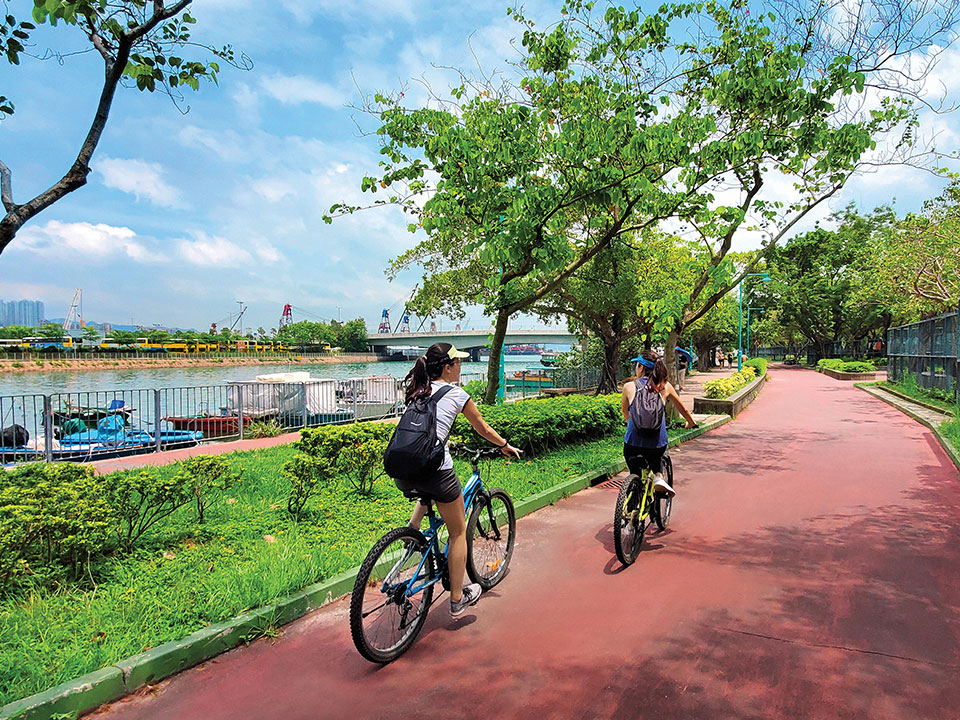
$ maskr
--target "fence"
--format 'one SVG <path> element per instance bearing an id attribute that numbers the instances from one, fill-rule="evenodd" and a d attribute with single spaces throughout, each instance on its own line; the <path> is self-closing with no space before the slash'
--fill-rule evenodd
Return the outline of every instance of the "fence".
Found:
<path id="1" fill-rule="evenodd" d="M 813 344 L 792 347 L 788 346 L 770 346 L 756 348 L 753 352 L 753 357 L 759 357 L 774 361 L 784 360 L 787 355 L 792 355 L 798 358 L 806 357 L 808 364 L 816 364 L 817 360 L 827 358 L 870 358 L 883 357 L 885 352 L 884 343 L 878 340 L 861 340 L 845 342 L 828 342 L 820 346 Z"/>
<path id="2" fill-rule="evenodd" d="M 310 379 L 308 373 L 280 373 L 274 381 L 241 381 L 218 385 L 0 396 L 0 463 L 35 461 L 87 461 L 187 447 L 204 442 L 249 438 L 255 423 L 268 422 L 288 431 L 306 427 L 398 417 L 404 409 L 403 380 L 391 377 L 359 377 L 344 379 Z M 595 385 L 600 375 L 597 369 L 551 370 L 561 386 L 583 388 Z M 539 377 L 535 386 L 507 387 L 511 399 L 537 395 L 554 384 Z M 461 383 L 484 378 L 483 373 L 462 374 Z"/>
<path id="3" fill-rule="evenodd" d="M 927 389 L 935 388 L 957 394 L 958 362 L 960 355 L 960 337 L 958 312 L 953 312 L 918 322 L 890 329 L 888 333 L 887 349 L 888 357 L 888 377 L 895 382 L 910 374 L 915 377 L 918 385 Z"/>

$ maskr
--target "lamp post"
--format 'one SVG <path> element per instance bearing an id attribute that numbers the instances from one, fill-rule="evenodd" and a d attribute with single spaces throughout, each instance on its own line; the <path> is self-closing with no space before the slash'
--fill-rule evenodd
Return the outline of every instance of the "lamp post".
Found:
<path id="1" fill-rule="evenodd" d="M 750 349 L 750 312 L 753 311 L 765 312 L 765 309 L 760 307 L 748 307 L 747 312 L 746 342 L 746 348 L 748 352 Z"/>
<path id="2" fill-rule="evenodd" d="M 742 278 L 739 284 L 739 321 L 738 344 L 738 358 L 737 356 L 738 371 L 742 369 L 743 343 L 743 309 L 742 305 L 743 299 L 743 283 L 747 278 L 755 276 L 762 278 L 763 282 L 768 282 L 772 280 L 767 272 L 749 273 Z"/>

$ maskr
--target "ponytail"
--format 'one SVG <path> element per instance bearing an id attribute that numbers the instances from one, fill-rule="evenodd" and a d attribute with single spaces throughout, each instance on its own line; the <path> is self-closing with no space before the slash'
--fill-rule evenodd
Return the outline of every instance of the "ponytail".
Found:
<path id="1" fill-rule="evenodd" d="M 641 356 L 646 360 L 653 363 L 653 368 L 647 368 L 644 367 L 644 376 L 648 378 L 647 389 L 651 391 L 660 391 L 668 379 L 668 370 L 662 358 L 658 353 L 651 351 L 645 351 Z"/>
<path id="2" fill-rule="evenodd" d="M 416 399 L 427 398 L 432 394 L 431 382 L 441 376 L 445 367 L 453 363 L 449 356 L 449 352 L 452 346 L 448 343 L 436 343 L 430 346 L 425 354 L 417 358 L 413 367 L 404 378 L 405 386 L 405 399 L 407 404 Z"/>
<path id="3" fill-rule="evenodd" d="M 408 405 L 413 400 L 424 396 L 428 397 L 431 393 L 431 389 L 430 380 L 427 373 L 427 366 L 425 356 L 418 357 L 413 366 L 404 379 L 405 385 L 405 400 Z"/>

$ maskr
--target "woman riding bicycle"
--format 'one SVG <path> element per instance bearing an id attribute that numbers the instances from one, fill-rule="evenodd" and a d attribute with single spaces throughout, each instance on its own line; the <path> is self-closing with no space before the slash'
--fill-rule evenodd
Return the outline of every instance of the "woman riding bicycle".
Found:
<path id="1" fill-rule="evenodd" d="M 463 585 L 467 553 L 465 507 L 460 483 L 453 469 L 453 462 L 447 446 L 443 462 L 437 471 L 427 476 L 396 482 L 400 490 L 416 490 L 423 499 L 416 505 L 409 526 L 419 529 L 430 502 L 435 502 L 449 533 L 448 565 L 450 580 L 450 611 L 455 618 L 480 599 L 481 587 L 476 584 Z M 455 385 L 460 379 L 461 361 L 469 355 L 459 351 L 449 343 L 435 343 L 416 362 L 405 378 L 405 397 L 408 404 L 416 398 L 426 398 L 450 385 L 450 389 L 436 402 L 436 425 L 438 438 L 448 438 L 456 417 L 462 412 L 473 428 L 479 435 L 501 448 L 502 454 L 519 457 L 519 450 L 512 446 L 483 420 L 476 405 L 463 389 Z"/>
<path id="2" fill-rule="evenodd" d="M 666 401 L 670 401 L 686 421 L 686 428 L 693 428 L 696 424 L 692 416 L 683 404 L 675 389 L 669 381 L 667 368 L 662 358 L 655 352 L 647 351 L 630 361 L 636 363 L 637 381 L 624 384 L 621 403 L 623 417 L 628 422 L 624 440 L 624 457 L 631 472 L 638 475 L 645 464 L 654 474 L 655 490 L 672 496 L 676 493 L 663 477 L 662 460 L 668 444 L 665 412 L 661 412 L 659 428 L 645 429 L 635 426 L 630 407 L 635 403 L 649 398 L 638 398 L 638 393 L 656 393 L 655 402 L 663 409 Z"/>

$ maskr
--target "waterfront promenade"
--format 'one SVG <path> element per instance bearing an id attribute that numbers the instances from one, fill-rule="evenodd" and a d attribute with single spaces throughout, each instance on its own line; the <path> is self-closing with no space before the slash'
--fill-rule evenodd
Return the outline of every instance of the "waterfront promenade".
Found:
<path id="1" fill-rule="evenodd" d="M 960 702 L 960 474 L 929 431 L 896 410 L 852 386 L 807 370 L 777 367 L 762 394 L 736 421 L 673 451 L 678 491 L 672 526 L 663 535 L 652 534 L 635 565 L 622 570 L 612 552 L 611 521 L 616 490 L 611 484 L 587 490 L 519 521 L 516 549 L 509 576 L 460 621 L 451 620 L 442 604 L 434 608 L 417 643 L 406 655 L 385 668 L 367 663 L 353 649 L 347 622 L 347 601 L 340 600 L 284 628 L 278 638 L 258 640 L 98 711 L 97 718 L 265 718 L 478 716 L 560 718 L 954 718 Z"/>

